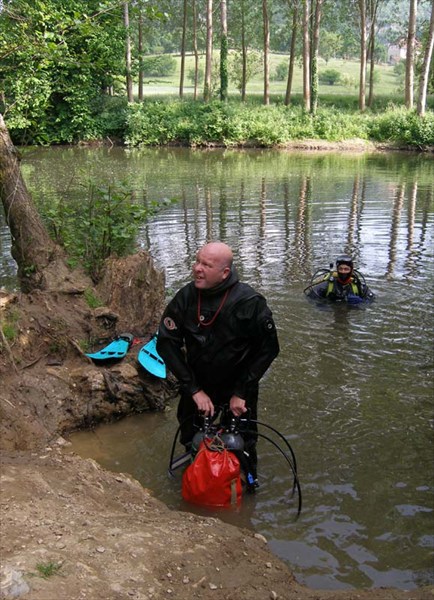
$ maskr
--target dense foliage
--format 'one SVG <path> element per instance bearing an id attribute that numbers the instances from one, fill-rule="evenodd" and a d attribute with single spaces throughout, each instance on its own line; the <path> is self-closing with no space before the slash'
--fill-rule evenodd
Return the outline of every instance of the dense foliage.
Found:
<path id="1" fill-rule="evenodd" d="M 356 114 L 350 109 L 343 109 L 343 104 L 320 109 L 316 115 L 306 114 L 301 106 L 288 107 L 281 104 L 266 107 L 262 105 L 218 102 L 205 103 L 157 100 L 128 106 L 126 140 L 132 146 L 178 143 L 190 145 L 213 144 L 270 146 L 305 139 L 318 139 L 332 141 L 350 140 L 356 138 L 375 141 L 391 142 L 419 147 L 434 145 L 434 112 L 429 112 L 422 120 L 414 112 L 392 106 L 377 114 Z"/>
<path id="2" fill-rule="evenodd" d="M 104 9 L 98 0 L 11 0 L 5 2 L 0 20 L 0 46 L 3 98 L 2 111 L 6 118 L 9 129 L 23 141 L 42 143 L 70 142 L 79 139 L 93 139 L 101 135 L 97 117 L 104 109 L 104 91 L 116 86 L 116 77 L 124 72 L 123 59 L 124 36 L 121 26 L 120 7 Z"/>
<path id="3" fill-rule="evenodd" d="M 112 255 L 123 256 L 131 253 L 140 225 L 155 207 L 151 206 L 146 208 L 133 201 L 131 190 L 119 183 L 116 187 L 89 185 L 78 198 L 55 202 L 51 197 L 48 202 L 43 198 L 37 199 L 37 205 L 52 238 L 65 248 L 71 266 L 82 265 L 95 282 L 99 279 L 105 259 Z"/>
<path id="4" fill-rule="evenodd" d="M 330 103 L 320 90 L 319 113 L 310 117 L 301 109 L 298 94 L 292 93 L 291 108 L 282 106 L 282 95 L 274 95 L 271 108 L 259 108 L 253 95 L 244 106 L 231 100 L 228 106 L 221 106 L 213 100 L 207 108 L 199 94 L 197 102 L 153 101 L 150 97 L 143 103 L 128 103 L 126 96 L 126 69 L 125 54 L 126 38 L 131 40 L 133 53 L 131 72 L 137 83 L 139 70 L 149 86 L 171 75 L 180 62 L 167 52 L 179 52 L 183 23 L 183 0 L 104 0 L 0 0 L 0 108 L 14 142 L 18 144 L 56 144 L 107 139 L 125 141 L 130 145 L 175 143 L 196 144 L 218 143 L 271 145 L 308 137 L 336 140 L 360 137 L 367 139 L 392 140 L 417 146 L 432 144 L 432 112 L 419 123 L 412 111 L 386 111 L 381 122 L 375 114 L 386 105 L 377 87 L 373 107 L 364 115 L 359 114 L 357 104 L 347 97 L 335 98 Z M 229 79 L 236 91 L 255 78 L 261 84 L 263 40 L 261 0 L 228 2 L 228 32 L 229 68 L 222 69 L 220 85 Z M 358 77 L 341 73 L 328 64 L 335 57 L 358 57 L 360 48 L 357 2 L 353 0 L 339 0 L 325 4 L 320 37 L 320 52 L 327 64 L 319 70 L 319 80 L 335 90 L 338 84 L 352 88 L 355 100 Z M 294 30 L 291 23 L 298 4 L 291 0 L 269 0 L 271 48 L 283 53 L 271 76 L 277 82 L 283 82 L 288 72 L 288 51 Z M 380 48 L 406 34 L 408 0 L 379 0 L 376 55 L 381 56 Z M 197 28 L 193 28 L 193 2 L 188 2 L 186 40 L 187 52 L 193 49 L 193 30 L 199 55 L 204 52 L 206 32 L 203 16 L 204 6 L 196 2 Z M 430 1 L 419 0 L 417 34 L 424 44 L 427 38 Z M 217 99 L 220 88 L 214 66 L 211 90 Z M 129 5 L 130 26 L 124 22 L 124 5 Z M 296 58 L 300 59 L 301 45 L 299 33 L 295 47 Z M 216 55 L 219 30 L 216 22 L 214 43 Z M 242 62 L 241 39 L 248 51 Z M 199 64 L 198 80 L 203 84 L 203 73 Z M 433 75 L 431 70 L 429 90 L 433 91 Z M 187 69 L 187 77 L 194 80 L 194 75 Z M 411 140 L 409 131 L 417 136 Z"/>

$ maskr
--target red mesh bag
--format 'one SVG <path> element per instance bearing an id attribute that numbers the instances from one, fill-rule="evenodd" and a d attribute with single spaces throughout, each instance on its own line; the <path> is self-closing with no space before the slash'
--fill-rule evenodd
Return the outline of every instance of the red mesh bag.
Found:
<path id="1" fill-rule="evenodd" d="M 240 474 L 240 465 L 236 456 L 221 444 L 217 444 L 206 438 L 200 445 L 193 462 L 184 471 L 182 479 L 182 496 L 184 500 L 193 503 L 208 506 L 228 507 L 241 503 L 242 489 Z"/>

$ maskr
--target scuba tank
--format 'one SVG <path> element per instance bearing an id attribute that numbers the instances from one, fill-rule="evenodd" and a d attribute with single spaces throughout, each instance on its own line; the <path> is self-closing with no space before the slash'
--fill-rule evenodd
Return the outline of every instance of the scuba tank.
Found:
<path id="1" fill-rule="evenodd" d="M 236 428 L 236 422 L 233 418 L 230 423 L 229 428 L 225 429 L 219 436 L 227 450 L 234 451 L 244 451 L 244 440 L 241 435 Z"/>

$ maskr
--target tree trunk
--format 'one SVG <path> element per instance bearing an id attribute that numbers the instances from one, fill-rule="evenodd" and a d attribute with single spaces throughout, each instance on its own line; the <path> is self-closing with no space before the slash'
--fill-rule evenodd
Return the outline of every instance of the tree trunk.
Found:
<path id="1" fill-rule="evenodd" d="M 415 48 L 416 17 L 417 11 L 417 0 L 410 0 L 410 6 L 408 30 L 407 41 L 406 63 L 405 82 L 405 104 L 408 109 L 412 109 L 414 104 L 414 70 Z"/>
<path id="2" fill-rule="evenodd" d="M 197 100 L 198 90 L 198 84 L 199 62 L 199 56 L 197 42 L 197 19 L 196 0 L 193 0 L 192 8 L 193 28 L 193 42 L 194 64 L 194 95 L 193 93 L 194 100 Z"/>
<path id="3" fill-rule="evenodd" d="M 369 53 L 370 59 L 369 82 L 369 87 L 368 106 L 372 108 L 374 97 L 374 79 L 375 57 L 375 30 L 377 18 L 378 4 L 379 0 L 372 0 L 370 4 L 370 18 L 371 22 L 369 38 Z"/>
<path id="4" fill-rule="evenodd" d="M 212 66 L 213 33 L 213 0 L 207 0 L 206 23 L 206 55 L 205 74 L 204 95 L 204 99 L 207 103 L 211 97 L 211 88 Z"/>
<path id="5" fill-rule="evenodd" d="M 138 28 L 138 42 L 139 64 L 139 73 L 138 92 L 138 96 L 139 100 L 143 100 L 144 92 L 144 84 L 143 61 L 143 13 L 141 8 L 139 13 Z"/>
<path id="6" fill-rule="evenodd" d="M 127 94 L 128 102 L 134 102 L 133 89 L 133 84 L 131 68 L 131 41 L 129 27 L 130 29 L 129 16 L 129 3 L 124 1 L 124 26 L 126 31 L 125 36 L 125 50 L 126 72 L 126 82 Z"/>
<path id="7" fill-rule="evenodd" d="M 228 95 L 228 44 L 227 21 L 227 7 L 226 0 L 221 0 L 220 7 L 221 5 L 221 35 L 220 58 L 220 98 L 223 102 L 227 101 Z"/>
<path id="8" fill-rule="evenodd" d="M 424 56 L 419 85 L 419 93 L 417 109 L 419 116 L 424 116 L 426 108 L 427 91 L 429 78 L 430 68 L 433 53 L 434 43 L 434 0 L 432 3 L 429 31 L 426 46 L 424 52 Z"/>
<path id="9" fill-rule="evenodd" d="M 366 29 L 366 5 L 365 0 L 359 0 L 360 22 L 360 68 L 359 91 L 359 108 L 362 113 L 365 109 L 366 91 L 366 62 L 367 58 L 366 45 L 367 40 Z"/>
<path id="10" fill-rule="evenodd" d="M 295 49 L 298 24 L 298 6 L 296 3 L 293 8 L 292 34 L 291 38 L 290 51 L 290 55 L 288 69 L 287 83 L 285 99 L 285 105 L 289 105 L 291 100 L 291 95 L 293 78 L 295 58 Z"/>
<path id="11" fill-rule="evenodd" d="M 269 105 L 269 61 L 270 39 L 269 20 L 267 0 L 263 0 L 262 4 L 263 10 L 263 24 L 264 46 L 264 96 L 263 101 L 264 105 Z"/>
<path id="12" fill-rule="evenodd" d="M 179 95 L 180 98 L 183 98 L 184 90 L 185 65 L 185 56 L 186 48 L 185 50 L 186 42 L 187 16 L 187 0 L 184 0 L 183 5 L 183 23 L 182 28 L 181 51 L 180 76 Z"/>
<path id="13" fill-rule="evenodd" d="M 309 20 L 310 4 L 309 0 L 303 0 L 304 7 L 303 18 L 303 89 L 304 109 L 306 112 L 310 112 L 311 104 L 310 75 L 310 51 L 309 28 Z"/>
<path id="14" fill-rule="evenodd" d="M 248 51 L 246 42 L 245 21 L 245 5 L 244 0 L 242 0 L 241 23 L 241 35 L 242 57 L 242 65 L 241 88 L 241 101 L 245 103 L 246 97 L 247 75 L 247 69 Z"/>
<path id="15" fill-rule="evenodd" d="M 64 283 L 69 279 L 68 290 L 73 291 L 73 286 L 62 249 L 51 240 L 28 191 L 21 174 L 18 152 L 13 145 L 1 113 L 0 116 L 0 195 L 4 209 L 6 220 L 10 230 L 12 239 L 11 253 L 18 266 L 18 276 L 21 290 L 27 293 L 36 289 L 45 290 L 61 290 L 66 291 Z M 84 291 L 81 282 L 79 291 Z"/>
<path id="16" fill-rule="evenodd" d="M 322 4 L 323 0 L 316 0 L 313 30 L 312 37 L 311 73 L 311 113 L 315 115 L 318 102 L 318 61 L 319 39 L 321 15 Z"/>

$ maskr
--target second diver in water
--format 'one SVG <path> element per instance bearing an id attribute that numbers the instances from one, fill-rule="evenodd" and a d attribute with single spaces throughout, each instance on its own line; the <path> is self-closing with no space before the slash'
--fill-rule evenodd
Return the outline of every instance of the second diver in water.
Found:
<path id="1" fill-rule="evenodd" d="M 336 258 L 336 267 L 334 270 L 332 262 L 329 270 L 325 269 L 321 269 L 314 274 L 309 285 L 305 288 L 304 292 L 309 298 L 326 300 L 334 302 L 346 302 L 350 304 L 358 304 L 364 302 L 372 302 L 375 296 L 366 283 L 364 276 L 354 268 L 352 257 L 344 255 Z"/>

